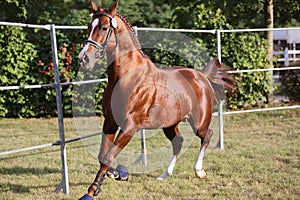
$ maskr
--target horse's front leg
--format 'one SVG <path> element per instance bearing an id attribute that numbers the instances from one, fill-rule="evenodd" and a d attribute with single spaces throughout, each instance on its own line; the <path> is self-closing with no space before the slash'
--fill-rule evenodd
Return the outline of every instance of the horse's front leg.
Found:
<path id="1" fill-rule="evenodd" d="M 105 177 L 105 173 L 107 170 L 109 165 L 105 162 L 104 158 L 107 153 L 113 144 L 118 127 L 114 120 L 107 117 L 104 122 L 103 129 L 102 140 L 100 150 L 98 155 L 98 159 L 100 164 L 100 169 L 97 174 L 94 181 L 88 190 L 88 194 L 83 196 L 81 199 L 83 200 L 88 199 L 92 199 L 93 196 L 97 196 L 99 193 Z"/>
<path id="2" fill-rule="evenodd" d="M 96 196 L 100 192 L 101 186 L 103 183 L 104 178 L 107 171 L 112 163 L 114 159 L 122 150 L 131 140 L 134 134 L 134 133 L 139 130 L 133 131 L 123 131 L 121 130 L 117 137 L 105 155 L 100 161 L 101 166 L 92 185 L 89 187 L 88 191 L 88 195 L 91 197 Z"/>
<path id="3" fill-rule="evenodd" d="M 98 155 L 98 159 L 100 164 L 100 169 L 97 174 L 93 183 L 89 188 L 88 190 L 88 194 L 91 196 L 97 196 L 99 193 L 101 189 L 101 184 L 102 186 L 105 177 L 105 173 L 110 165 L 110 164 L 105 161 L 105 157 L 109 150 L 113 144 L 115 137 L 115 132 L 117 131 L 117 127 L 116 130 L 116 131 L 112 133 L 106 133 L 104 132 L 102 136 L 102 140 L 100 150 Z M 104 171 L 104 174 L 101 172 Z"/>
<path id="4" fill-rule="evenodd" d="M 104 122 L 103 129 L 102 140 L 100 150 L 98 155 L 98 159 L 100 163 L 104 163 L 104 158 L 107 153 L 113 144 L 115 137 L 116 132 L 118 131 L 118 127 L 115 121 L 112 119 L 108 117 L 109 118 L 106 118 Z"/>

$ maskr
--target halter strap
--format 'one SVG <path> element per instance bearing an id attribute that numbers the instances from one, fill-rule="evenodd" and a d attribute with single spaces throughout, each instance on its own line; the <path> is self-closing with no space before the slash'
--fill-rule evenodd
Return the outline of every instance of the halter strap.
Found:
<path id="1" fill-rule="evenodd" d="M 108 17 L 110 20 L 110 26 L 109 31 L 103 44 L 100 44 L 95 41 L 91 39 L 90 40 L 86 40 L 86 43 L 90 43 L 91 44 L 96 48 L 101 51 L 100 53 L 100 57 L 102 57 L 104 56 L 108 41 L 110 39 L 112 32 L 113 29 L 114 31 L 116 43 L 115 50 L 118 44 L 118 40 L 116 28 L 117 28 L 117 22 L 115 18 L 110 15 L 106 13 L 104 13 L 98 12 L 93 15 L 93 18 L 97 17 L 104 16 Z"/>
<path id="2" fill-rule="evenodd" d="M 117 22 L 115 18 L 110 15 L 106 13 L 105 13 L 97 12 L 99 13 L 95 13 L 93 16 L 93 18 L 97 17 L 104 16 L 108 17 L 110 19 L 110 23 L 111 27 L 113 27 L 115 30 L 117 27 Z"/>

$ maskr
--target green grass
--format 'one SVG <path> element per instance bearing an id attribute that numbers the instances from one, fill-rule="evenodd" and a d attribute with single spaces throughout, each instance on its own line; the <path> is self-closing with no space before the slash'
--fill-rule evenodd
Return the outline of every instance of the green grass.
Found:
<path id="1" fill-rule="evenodd" d="M 175 168 L 173 177 L 161 182 L 156 181 L 156 177 L 163 172 L 164 168 L 149 172 L 130 174 L 129 182 L 122 182 L 106 179 L 102 192 L 96 199 L 213 199 L 300 199 L 300 110 L 295 110 L 233 115 L 226 116 L 225 127 L 225 151 L 214 149 L 209 152 L 205 158 L 204 166 L 209 176 L 202 181 L 194 176 L 193 165 L 199 149 L 199 139 L 194 139 L 184 154 L 180 158 Z M 0 187 L 1 199 L 9 200 L 54 199 L 77 199 L 84 194 L 93 179 L 98 168 L 98 161 L 91 154 L 89 149 L 79 141 L 67 144 L 67 154 L 69 173 L 70 195 L 64 195 L 61 191 L 57 194 L 53 192 L 61 180 L 61 167 L 59 146 L 52 147 L 4 156 L 0 157 Z M 57 119 L 0 119 L 0 152 L 15 149 L 52 142 L 58 140 Z M 164 146 L 168 143 L 163 137 L 163 133 L 158 133 L 154 137 L 147 139 L 147 147 L 150 153 L 158 148 L 157 143 Z M 73 119 L 65 119 L 66 139 L 78 136 Z M 126 150 L 139 152 L 140 147 L 139 140 L 135 139 Z M 90 145 L 98 143 L 95 137 Z"/>

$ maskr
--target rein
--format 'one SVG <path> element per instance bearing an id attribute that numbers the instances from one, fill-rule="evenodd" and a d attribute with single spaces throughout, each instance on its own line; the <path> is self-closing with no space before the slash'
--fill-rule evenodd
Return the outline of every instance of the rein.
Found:
<path id="1" fill-rule="evenodd" d="M 110 26 L 109 31 L 107 35 L 104 43 L 102 44 L 100 44 L 95 41 L 91 39 L 90 40 L 86 40 L 86 44 L 89 43 L 93 45 L 93 46 L 99 50 L 99 55 L 97 55 L 98 57 L 103 58 L 105 54 L 106 46 L 107 48 L 108 41 L 111 37 L 112 31 L 114 31 L 116 43 L 115 50 L 118 44 L 118 39 L 116 30 L 117 26 L 117 22 L 115 18 L 110 15 L 105 13 L 102 13 L 98 12 L 100 13 L 95 13 L 93 16 L 93 18 L 97 17 L 104 16 L 108 17 L 110 20 Z"/>

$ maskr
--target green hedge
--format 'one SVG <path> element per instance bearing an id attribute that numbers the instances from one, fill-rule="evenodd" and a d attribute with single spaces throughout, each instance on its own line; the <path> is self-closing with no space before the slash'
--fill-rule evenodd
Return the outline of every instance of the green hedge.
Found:
<path id="1" fill-rule="evenodd" d="M 14 86 L 22 85 L 35 84 L 37 81 L 37 75 L 34 69 L 37 52 L 34 45 L 27 40 L 26 35 L 21 28 L 11 27 L 7 27 L 1 26 L 0 43 L 1 48 L 0 55 L 0 74 L 1 86 L 5 86 L 16 85 Z M 29 90 L 9 90 L 5 91 L 1 91 L 0 96 L 0 116 L 36 116 L 35 107 L 35 99 L 37 94 Z"/>
<path id="2" fill-rule="evenodd" d="M 236 70 L 252 70 L 266 68 L 270 67 L 268 60 L 267 49 L 267 43 L 266 39 L 262 38 L 258 33 L 224 33 L 222 40 L 222 59 L 225 63 L 231 67 Z M 240 73 L 235 76 L 238 81 L 238 86 L 236 91 L 234 95 L 229 99 L 228 103 L 228 107 L 232 109 L 236 109 L 246 107 L 253 107 L 259 105 L 259 104 L 268 102 L 269 95 L 273 90 L 272 82 L 273 80 L 271 72 L 249 72 L 247 73 Z"/>
<path id="3" fill-rule="evenodd" d="M 48 30 L 38 29 L 25 29 L 18 27 L 1 26 L 0 41 L 0 45 L 1 49 L 0 54 L 0 82 L 0 86 L 15 86 L 24 85 L 43 84 L 54 83 L 54 78 L 51 45 L 50 34 Z M 25 117 L 48 116 L 52 116 L 56 115 L 56 100 L 54 88 L 43 88 L 39 89 L 26 89 L 1 91 L 0 96 L 0 116 L 5 117 Z M 60 82 L 66 82 L 75 81 L 80 65 L 77 56 L 81 49 L 81 42 L 86 40 L 87 34 L 86 30 L 56 30 L 57 37 L 60 78 Z M 86 100 L 86 97 L 82 95 L 76 95 L 73 91 L 74 86 L 63 86 L 62 90 L 63 110 L 66 115 L 72 114 L 73 95 L 76 101 Z M 105 87 L 105 83 L 100 83 L 96 93 L 97 99 L 101 99 L 102 94 Z M 101 107 L 99 102 L 96 107 L 96 112 L 101 115 Z M 88 110 L 81 110 L 88 113 L 90 108 L 87 107 Z M 92 95 L 89 99 L 95 99 Z"/>

